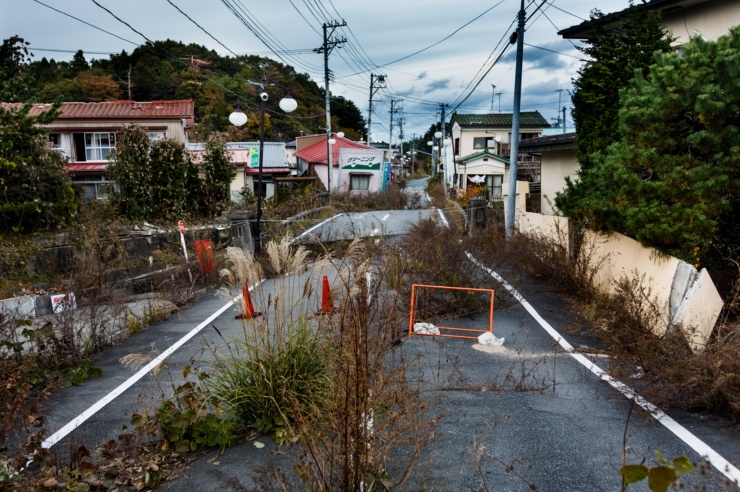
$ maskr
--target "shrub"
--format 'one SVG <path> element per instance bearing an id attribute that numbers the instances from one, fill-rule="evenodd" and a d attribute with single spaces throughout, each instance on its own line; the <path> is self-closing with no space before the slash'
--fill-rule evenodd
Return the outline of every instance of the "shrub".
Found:
<path id="1" fill-rule="evenodd" d="M 272 433 L 280 444 L 294 435 L 290 428 L 297 422 L 316 419 L 333 394 L 333 390 L 328 368 L 329 354 L 326 339 L 318 334 L 304 321 L 299 320 L 287 329 L 287 338 L 261 337 L 257 340 L 236 340 L 236 350 L 228 357 L 217 359 L 213 376 L 210 380 L 211 389 L 223 401 L 227 411 L 235 416 L 242 427 L 264 433 Z"/>

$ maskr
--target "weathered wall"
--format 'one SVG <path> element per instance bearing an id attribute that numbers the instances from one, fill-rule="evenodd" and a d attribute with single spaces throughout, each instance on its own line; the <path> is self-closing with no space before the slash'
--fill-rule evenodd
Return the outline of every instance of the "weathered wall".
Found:
<path id="1" fill-rule="evenodd" d="M 565 177 L 575 177 L 580 166 L 576 158 L 573 150 L 543 152 L 541 166 L 541 213 L 549 215 L 554 213 L 553 207 L 556 194 L 565 189 Z"/>
<path id="2" fill-rule="evenodd" d="M 661 336 L 676 326 L 680 326 L 695 351 L 699 350 L 706 344 L 723 307 L 723 303 L 706 270 L 697 271 L 693 266 L 675 258 L 659 254 L 653 249 L 644 247 L 638 242 L 626 236 L 615 233 L 608 235 L 588 231 L 584 237 L 581 252 L 588 260 L 590 267 L 594 269 L 594 285 L 604 293 L 615 293 L 621 280 L 638 281 L 645 296 L 645 301 L 653 304 L 660 314 L 662 323 L 655 327 L 656 335 Z M 568 244 L 568 220 L 562 217 L 520 212 L 518 220 L 518 230 L 522 233 L 543 236 L 564 245 Z"/>

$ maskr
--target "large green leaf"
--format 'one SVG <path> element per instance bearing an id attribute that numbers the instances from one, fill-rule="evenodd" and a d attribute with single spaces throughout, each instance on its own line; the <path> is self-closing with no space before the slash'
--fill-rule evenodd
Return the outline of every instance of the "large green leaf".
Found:
<path id="1" fill-rule="evenodd" d="M 652 492 L 666 492 L 671 485 L 677 478 L 675 468 L 668 466 L 658 466 L 650 469 L 648 475 L 648 486 Z"/>
<path id="2" fill-rule="evenodd" d="M 623 477 L 626 484 L 638 482 L 644 479 L 648 476 L 648 470 L 647 466 L 643 465 L 636 465 L 625 465 L 620 469 L 620 473 Z"/>

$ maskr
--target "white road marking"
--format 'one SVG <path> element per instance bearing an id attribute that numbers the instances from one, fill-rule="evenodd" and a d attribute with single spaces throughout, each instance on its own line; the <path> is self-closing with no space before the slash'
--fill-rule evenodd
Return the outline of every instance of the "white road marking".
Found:
<path id="1" fill-rule="evenodd" d="M 383 222 L 387 220 L 390 215 L 391 214 L 386 214 L 381 220 L 382 222 L 383 220 Z"/>
<path id="2" fill-rule="evenodd" d="M 234 304 L 232 301 L 223 306 L 208 318 L 185 335 L 142 368 L 132 376 L 86 410 L 80 414 L 55 433 L 41 443 L 42 448 L 51 448 L 88 419 L 136 383 L 157 366 L 163 362 L 178 349 L 202 330 Z M 236 302 L 243 296 L 240 294 L 235 299 Z M 256 285 L 248 290 L 253 291 Z M 265 282 L 264 278 L 260 283 Z"/>
<path id="3" fill-rule="evenodd" d="M 41 443 L 41 447 L 49 449 L 81 425 L 88 419 L 131 387 L 153 369 L 164 361 L 178 349 L 227 310 L 235 304 L 230 301 L 219 309 L 208 318 L 185 335 L 120 385 L 106 395 Z M 338 214 L 312 227 L 293 239 L 293 242 L 308 234 L 332 220 L 343 214 Z M 238 301 L 242 297 L 240 293 L 234 300 Z M 251 291 L 257 286 L 252 286 Z M 260 284 L 266 280 L 262 279 Z"/>
<path id="4" fill-rule="evenodd" d="M 378 235 L 380 233 L 380 229 L 378 228 L 376 228 L 371 232 L 370 237 L 372 237 Z"/>
<path id="5" fill-rule="evenodd" d="M 471 261 L 488 273 L 516 298 L 529 313 L 568 354 L 602 380 L 606 382 L 625 396 L 647 411 L 660 423 L 705 459 L 730 480 L 736 484 L 740 484 L 740 470 L 733 465 L 700 439 L 654 405 L 638 395 L 631 388 L 620 381 L 613 378 L 583 355 L 574 352 L 573 346 L 569 343 L 546 321 L 537 312 L 520 294 L 497 273 L 482 264 L 467 251 L 465 253 Z"/>
<path id="6" fill-rule="evenodd" d="M 439 215 L 445 226 L 449 228 L 449 223 L 441 210 L 442 209 L 436 209 Z"/>
<path id="7" fill-rule="evenodd" d="M 342 215 L 343 214 L 338 214 L 318 224 L 313 226 L 305 231 L 295 238 L 292 240 L 295 241 L 310 233 L 328 222 L 333 220 Z"/>

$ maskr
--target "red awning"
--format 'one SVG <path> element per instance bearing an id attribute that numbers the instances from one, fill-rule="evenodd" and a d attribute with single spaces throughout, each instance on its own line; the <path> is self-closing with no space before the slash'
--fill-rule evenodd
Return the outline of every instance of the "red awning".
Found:
<path id="1" fill-rule="evenodd" d="M 106 163 L 98 163 L 94 164 L 69 164 L 66 169 L 70 172 L 104 172 L 106 169 Z"/>

